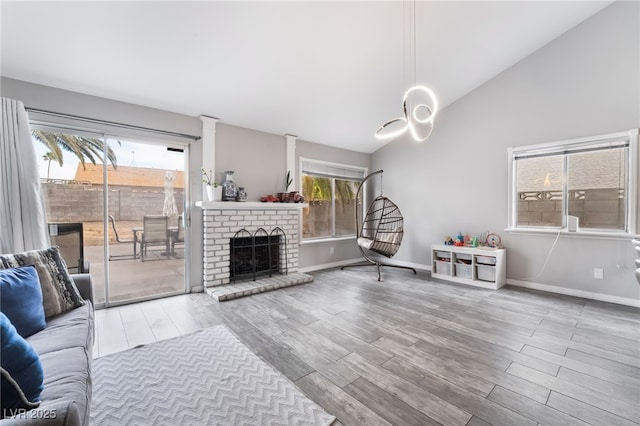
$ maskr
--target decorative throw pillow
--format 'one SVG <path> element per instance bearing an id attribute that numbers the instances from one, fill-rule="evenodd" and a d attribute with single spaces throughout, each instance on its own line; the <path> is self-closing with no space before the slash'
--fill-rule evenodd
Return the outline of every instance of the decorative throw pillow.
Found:
<path id="1" fill-rule="evenodd" d="M 41 288 L 37 272 L 34 266 L 27 266 L 23 267 L 0 270 L 0 311 L 6 315 L 22 337 L 26 338 L 45 328 L 46 325 Z"/>
<path id="2" fill-rule="evenodd" d="M 14 254 L 0 255 L 0 269 L 13 268 L 23 266 L 32 265 L 35 267 L 39 277 L 42 293 L 45 319 L 60 314 L 80 306 L 84 305 L 84 301 L 80 295 L 67 270 L 66 264 L 62 258 L 57 247 L 52 247 L 42 250 L 35 250 Z"/>
<path id="3" fill-rule="evenodd" d="M 39 357 L 31 345 L 18 334 L 15 328 L 4 314 L 0 313 L 0 351 L 1 377 L 0 384 L 1 404 L 0 411 L 2 417 L 11 416 L 18 413 L 20 408 L 28 410 L 40 406 L 40 395 L 43 389 L 44 373 Z"/>

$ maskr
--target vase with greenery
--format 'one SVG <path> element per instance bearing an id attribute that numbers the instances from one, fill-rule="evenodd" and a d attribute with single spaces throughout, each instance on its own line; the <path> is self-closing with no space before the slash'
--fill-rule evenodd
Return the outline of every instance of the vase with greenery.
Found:
<path id="1" fill-rule="evenodd" d="M 214 176 L 212 170 L 207 171 L 203 168 L 201 169 L 202 175 L 202 181 L 205 185 L 207 196 L 209 201 L 220 201 L 221 197 L 222 187 L 218 183 L 214 181 Z"/>
<path id="2" fill-rule="evenodd" d="M 290 194 L 289 189 L 293 181 L 291 177 L 290 171 L 288 171 L 286 176 L 284 192 L 279 192 L 277 195 L 280 202 L 286 202 L 290 201 Z"/>

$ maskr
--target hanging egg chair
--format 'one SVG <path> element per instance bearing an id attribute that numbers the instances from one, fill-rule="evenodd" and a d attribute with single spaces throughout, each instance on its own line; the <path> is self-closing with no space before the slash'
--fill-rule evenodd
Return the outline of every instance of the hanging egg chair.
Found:
<path id="1" fill-rule="evenodd" d="M 362 221 L 359 218 L 359 211 L 357 207 L 355 216 L 357 233 L 357 244 L 366 262 L 352 265 L 346 265 L 341 268 L 376 265 L 378 274 L 378 281 L 381 281 L 381 266 L 395 267 L 412 270 L 416 274 L 415 268 L 390 264 L 380 261 L 375 254 L 390 258 L 396 254 L 400 247 L 403 236 L 403 217 L 397 205 L 381 193 L 371 203 Z M 357 201 L 365 184 L 372 177 L 378 175 L 382 178 L 383 171 L 379 170 L 370 174 L 364 178 L 359 187 L 356 196 Z"/>
<path id="2" fill-rule="evenodd" d="M 403 236 L 403 218 L 397 205 L 385 196 L 378 196 L 372 202 L 363 221 L 363 224 L 357 242 L 359 246 L 371 251 L 389 258 L 393 257 L 399 249 Z"/>

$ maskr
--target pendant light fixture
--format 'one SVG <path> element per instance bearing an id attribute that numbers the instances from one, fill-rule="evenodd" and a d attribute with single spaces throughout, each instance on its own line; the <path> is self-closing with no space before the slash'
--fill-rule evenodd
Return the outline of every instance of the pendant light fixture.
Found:
<path id="1" fill-rule="evenodd" d="M 426 140 L 433 131 L 434 119 L 438 111 L 438 104 L 434 92 L 428 87 L 416 84 L 416 51 L 415 16 L 415 1 L 403 1 L 403 19 L 404 23 L 403 32 L 404 43 L 405 81 L 412 85 L 404 94 L 402 104 L 403 116 L 390 120 L 377 129 L 375 137 L 382 140 L 394 138 L 400 136 L 408 131 L 414 140 L 420 142 Z M 407 12 L 407 2 L 409 7 Z"/>

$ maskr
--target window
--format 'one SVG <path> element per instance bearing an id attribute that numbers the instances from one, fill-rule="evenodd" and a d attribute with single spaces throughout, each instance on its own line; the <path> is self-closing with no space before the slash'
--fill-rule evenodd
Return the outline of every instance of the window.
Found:
<path id="1" fill-rule="evenodd" d="M 638 150 L 638 129 L 629 132 L 547 144 L 509 149 L 510 168 L 510 228 L 525 229 L 568 229 L 569 216 L 578 217 L 579 231 L 635 233 L 636 219 L 636 201 Z"/>
<path id="2" fill-rule="evenodd" d="M 301 159 L 302 194 L 310 207 L 303 212 L 303 240 L 349 237 L 356 235 L 355 222 L 355 208 L 362 208 L 356 199 L 357 188 L 365 175 L 367 169 L 354 166 L 336 164 L 307 159 Z"/>

